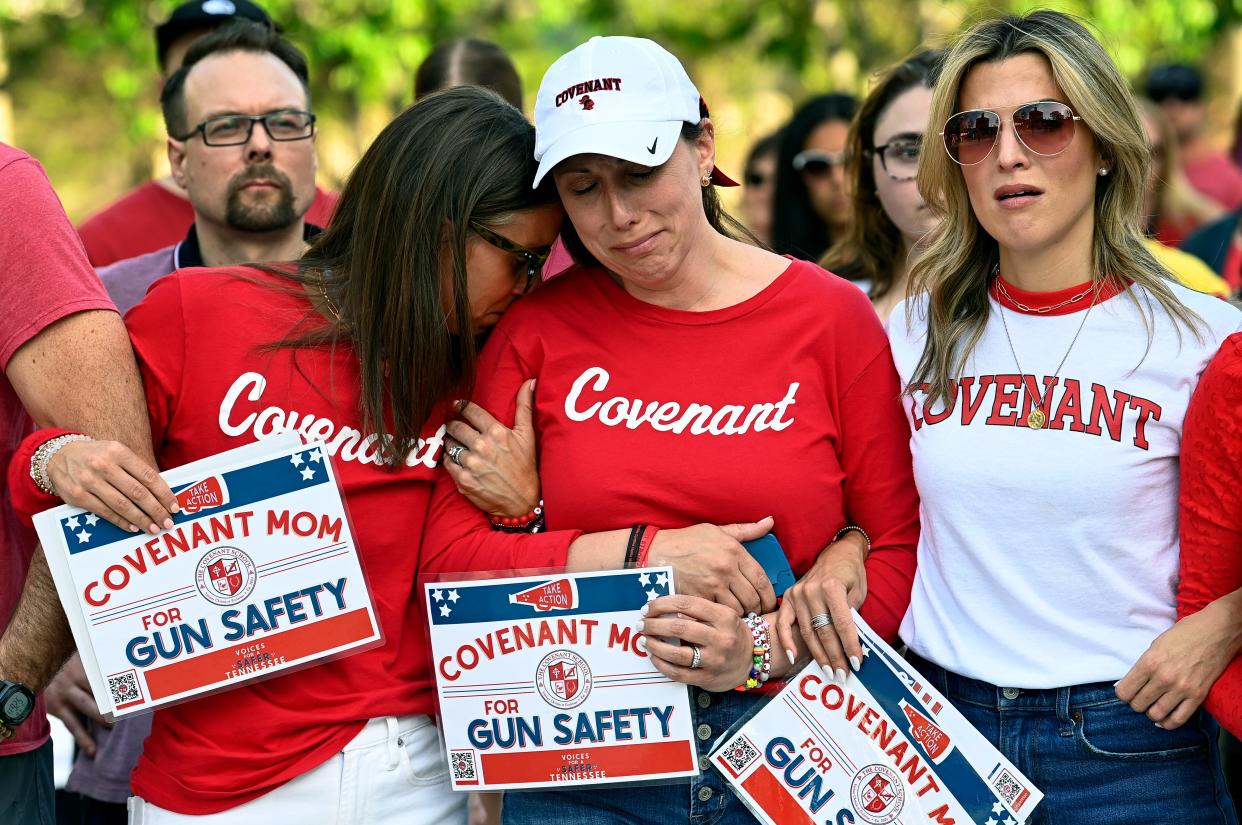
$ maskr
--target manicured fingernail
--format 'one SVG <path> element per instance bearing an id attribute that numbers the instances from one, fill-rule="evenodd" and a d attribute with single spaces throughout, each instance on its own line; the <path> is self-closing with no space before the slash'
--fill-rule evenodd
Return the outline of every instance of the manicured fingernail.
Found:
<path id="1" fill-rule="evenodd" d="M 851 666 L 854 671 L 858 671 L 860 669 L 861 665 L 860 659 L 856 656 L 850 656 L 849 659 Z"/>
<path id="2" fill-rule="evenodd" d="M 134 524 L 130 524 L 127 529 L 131 532 L 139 532 L 139 528 L 135 525 Z"/>
<path id="3" fill-rule="evenodd" d="M 174 521 L 170 518 L 165 519 L 163 524 L 165 529 L 172 529 L 174 526 Z"/>
<path id="4" fill-rule="evenodd" d="M 179 504 L 175 501 L 169 507 L 170 512 L 175 513 L 180 512 Z"/>
<path id="5" fill-rule="evenodd" d="M 787 648 L 785 651 L 788 657 L 791 666 L 795 665 L 796 661 L 795 650 Z"/>
<path id="6" fill-rule="evenodd" d="M 835 669 L 835 676 L 838 682 L 843 685 L 845 684 L 847 679 L 847 675 L 846 671 L 842 668 Z"/>
<path id="7" fill-rule="evenodd" d="M 636 624 L 636 629 L 642 632 L 645 622 L 641 618 Z"/>
<path id="8" fill-rule="evenodd" d="M 156 534 L 160 532 L 160 528 L 154 523 L 151 523 L 147 529 L 151 534 Z"/>
<path id="9" fill-rule="evenodd" d="M 640 616 L 646 616 L 649 611 L 649 603 L 641 606 L 639 610 Z"/>

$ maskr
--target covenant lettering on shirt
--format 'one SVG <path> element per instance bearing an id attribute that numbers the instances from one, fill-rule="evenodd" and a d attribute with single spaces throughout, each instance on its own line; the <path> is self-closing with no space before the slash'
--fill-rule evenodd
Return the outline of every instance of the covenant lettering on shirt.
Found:
<path id="1" fill-rule="evenodd" d="M 1153 401 L 1097 383 L 1068 377 L 1009 374 L 966 376 L 952 383 L 952 399 L 937 410 L 923 410 L 915 397 L 907 399 L 910 417 L 915 430 L 949 421 L 962 426 L 980 425 L 1026 428 L 1028 415 L 1037 407 L 1047 415 L 1046 428 L 1107 437 L 1116 442 L 1124 440 L 1143 450 L 1150 449 L 1146 434 L 1148 421 L 1160 421 L 1162 409 Z M 926 393 L 926 384 L 919 386 L 919 391 Z"/>
<path id="2" fill-rule="evenodd" d="M 252 435 L 255 440 L 278 432 L 297 431 L 308 441 L 324 441 L 329 452 L 343 460 L 373 465 L 383 465 L 379 451 L 380 435 L 373 433 L 364 435 L 359 429 L 342 425 L 327 417 L 287 409 L 275 404 L 257 408 L 267 386 L 267 378 L 259 372 L 245 372 L 236 379 L 225 393 L 219 408 L 218 424 L 222 434 L 233 437 Z M 429 468 L 436 468 L 447 427 L 442 425 L 430 437 L 418 439 L 416 447 L 407 454 L 405 461 L 407 468 L 419 465 Z"/>
<path id="3" fill-rule="evenodd" d="M 810 264 L 793 261 L 774 282 L 737 306 L 706 312 L 667 310 L 634 299 L 600 270 L 572 269 L 511 308 L 493 333 L 480 359 L 475 400 L 505 421 L 512 421 L 516 391 L 529 377 L 538 379 L 533 417 L 539 440 L 541 481 L 547 522 L 551 530 L 609 531 L 642 523 L 672 528 L 704 523 L 726 524 L 775 517 L 775 533 L 796 572 L 804 572 L 845 523 L 865 524 L 873 539 L 868 599 L 861 609 L 881 632 L 892 635 L 906 603 L 917 522 L 905 425 L 896 378 L 881 329 L 867 299 L 855 287 Z M 519 537 L 496 533 L 448 482 L 437 485 L 423 550 L 428 571 L 522 569 L 534 566 Z"/>
<path id="4" fill-rule="evenodd" d="M 720 435 L 741 435 L 768 430 L 779 432 L 794 423 L 792 418 L 784 419 L 787 410 L 794 402 L 800 382 L 791 382 L 783 398 L 775 403 L 762 402 L 748 405 L 727 404 L 716 406 L 709 404 L 650 401 L 618 395 L 602 398 L 610 378 L 609 372 L 601 367 L 589 367 L 574 381 L 564 406 L 565 416 L 574 421 L 597 420 L 606 426 L 623 426 L 632 430 L 644 425 L 661 432 Z M 594 400 L 598 396 L 603 400 Z"/>
<path id="5" fill-rule="evenodd" d="M 1239 328 L 1242 314 L 1225 302 L 1170 283 L 1176 297 L 1203 320 L 1199 331 L 1178 330 L 1148 292 L 1135 285 L 1085 311 L 1045 315 L 1022 313 L 991 300 L 989 321 L 960 378 L 953 382 L 948 402 L 926 407 L 925 386 L 905 398 L 917 482 L 922 501 L 918 569 L 901 636 L 915 652 L 955 672 L 1003 686 L 1043 688 L 1120 679 L 1156 637 L 1175 622 L 1174 592 L 1178 568 L 1177 517 L 1178 464 L 1183 417 L 1199 376 L 1223 339 Z M 909 383 L 924 349 L 926 299 L 915 299 L 909 323 L 904 304 L 891 315 L 889 335 L 898 372 Z M 1037 398 L 1048 419 L 1041 430 L 1026 425 Z M 1058 373 L 1058 365 L 1077 333 L 1078 337 Z"/>

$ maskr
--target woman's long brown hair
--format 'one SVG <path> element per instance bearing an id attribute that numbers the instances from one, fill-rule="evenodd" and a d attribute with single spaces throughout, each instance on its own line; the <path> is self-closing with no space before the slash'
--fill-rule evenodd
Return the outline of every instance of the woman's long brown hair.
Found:
<path id="1" fill-rule="evenodd" d="M 437 405 L 455 393 L 467 393 L 478 349 L 467 297 L 466 246 L 472 222 L 499 227 L 521 210 L 557 201 L 551 185 L 533 191 L 535 131 L 520 112 L 494 93 L 474 87 L 458 87 L 428 96 L 401 113 L 378 135 L 350 175 L 329 225 L 292 269 L 266 268 L 316 292 L 327 290 L 330 312 L 340 315 L 326 323 L 315 313 L 275 347 L 330 347 L 346 340 L 359 358 L 361 418 L 367 431 L 378 435 L 377 454 L 390 467 L 403 463 Z M 449 332 L 449 317 L 458 319 L 456 335 Z"/>
<path id="2" fill-rule="evenodd" d="M 945 52 L 941 50 L 922 50 L 884 73 L 875 87 L 868 93 L 851 125 L 847 144 L 848 158 L 846 173 L 851 182 L 853 207 L 846 231 L 828 250 L 820 262 L 821 266 L 851 280 L 865 279 L 871 282 L 870 297 L 874 300 L 886 296 L 894 285 L 894 275 L 903 246 L 900 232 L 884 210 L 877 194 L 873 160 L 875 152 L 875 131 L 880 119 L 896 99 L 909 90 L 920 86 L 933 88 Z"/>

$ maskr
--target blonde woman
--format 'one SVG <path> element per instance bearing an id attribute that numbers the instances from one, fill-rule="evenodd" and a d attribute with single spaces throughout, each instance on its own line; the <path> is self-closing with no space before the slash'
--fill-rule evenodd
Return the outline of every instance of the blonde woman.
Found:
<path id="1" fill-rule="evenodd" d="M 890 318 L 890 339 L 898 371 L 905 384 L 922 526 L 912 601 L 900 629 L 915 662 L 974 724 L 1047 794 L 1035 818 L 1046 823 L 1235 822 L 1214 747 L 1215 725 L 1200 712 L 1179 728 L 1122 703 L 1113 686 L 1176 617 L 1178 452 L 1183 418 L 1198 377 L 1224 338 L 1239 328 L 1242 314 L 1226 303 L 1175 284 L 1145 248 L 1138 218 L 1149 154 L 1133 97 L 1100 44 L 1079 22 L 1058 12 L 984 21 L 967 32 L 948 55 L 934 93 L 918 182 L 925 199 L 941 217 L 910 274 L 915 295 Z"/>

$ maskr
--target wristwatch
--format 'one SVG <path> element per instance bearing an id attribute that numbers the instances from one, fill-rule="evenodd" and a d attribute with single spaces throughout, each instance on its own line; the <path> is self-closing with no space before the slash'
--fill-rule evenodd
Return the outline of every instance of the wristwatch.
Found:
<path id="1" fill-rule="evenodd" d="M 33 710 L 35 703 L 35 694 L 24 685 L 20 683 L 0 680 L 0 738 L 6 739 L 11 737 L 17 726 L 24 722 Z"/>

